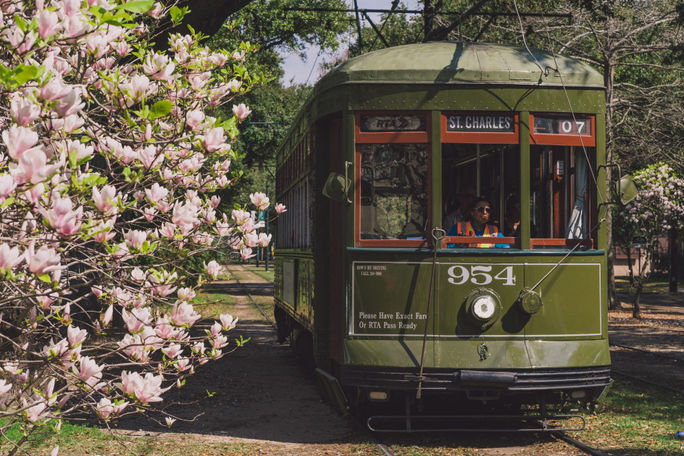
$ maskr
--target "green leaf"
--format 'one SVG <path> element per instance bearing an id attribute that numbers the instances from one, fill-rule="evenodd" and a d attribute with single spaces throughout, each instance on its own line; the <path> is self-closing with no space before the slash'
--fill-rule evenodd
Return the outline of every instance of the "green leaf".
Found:
<path id="1" fill-rule="evenodd" d="M 51 278 L 49 274 L 40 274 L 39 276 L 38 274 L 38 279 L 43 282 L 50 284 L 51 282 Z"/>
<path id="2" fill-rule="evenodd" d="M 173 6 L 170 10 L 170 14 L 173 24 L 176 25 L 180 24 L 185 15 L 189 14 L 189 9 L 186 7 L 180 8 L 176 6 Z"/>
<path id="3" fill-rule="evenodd" d="M 153 104 L 150 111 L 150 119 L 154 119 L 168 115 L 171 111 L 173 107 L 172 101 L 168 100 L 162 100 Z"/>
<path id="4" fill-rule="evenodd" d="M 20 15 L 16 14 L 14 16 L 14 21 L 19 29 L 23 32 L 26 32 L 27 28 L 27 23 Z"/>
<path id="5" fill-rule="evenodd" d="M 152 9 L 154 4 L 154 0 L 136 0 L 120 5 L 115 9 L 122 9 L 134 13 L 140 13 L 140 14 L 148 12 Z"/>
<path id="6" fill-rule="evenodd" d="M 44 68 L 36 65 L 28 65 L 20 64 L 11 71 L 9 79 L 10 79 L 9 83 L 15 86 L 21 86 L 29 81 L 39 79 L 44 72 Z"/>

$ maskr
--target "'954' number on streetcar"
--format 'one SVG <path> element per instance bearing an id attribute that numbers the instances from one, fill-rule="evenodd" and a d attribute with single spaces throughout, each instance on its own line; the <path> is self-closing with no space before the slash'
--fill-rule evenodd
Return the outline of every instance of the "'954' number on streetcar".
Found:
<path id="1" fill-rule="evenodd" d="M 513 271 L 513 266 L 508 266 L 497 272 L 492 270 L 492 266 L 472 265 L 468 267 L 461 265 L 455 265 L 448 268 L 448 282 L 455 285 L 461 285 L 469 281 L 476 285 L 486 285 L 490 284 L 494 281 L 500 281 L 505 286 L 514 286 L 516 281 Z"/>

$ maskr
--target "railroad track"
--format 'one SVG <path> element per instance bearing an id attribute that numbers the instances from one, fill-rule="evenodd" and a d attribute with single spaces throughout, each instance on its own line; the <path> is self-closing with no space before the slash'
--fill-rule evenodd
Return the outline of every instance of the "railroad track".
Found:
<path id="1" fill-rule="evenodd" d="M 616 368 L 614 366 L 610 369 L 615 373 L 621 376 L 653 386 L 680 394 L 682 390 L 677 388 L 657 382 L 651 380 L 642 376 L 635 375 Z M 659 358 L 664 359 L 677 363 L 683 360 L 676 357 L 653 351 L 622 344 L 610 343 L 611 347 L 616 347 L 650 355 Z"/>
<path id="2" fill-rule="evenodd" d="M 568 435 L 564 432 L 554 432 L 550 434 L 555 438 L 562 441 L 571 446 L 578 449 L 584 453 L 593 456 L 608 456 L 607 453 L 592 447 Z M 391 446 L 379 439 L 375 434 L 369 433 L 370 437 L 375 443 L 384 456 L 397 456 L 395 452 L 392 450 Z"/>
<path id="3" fill-rule="evenodd" d="M 254 283 L 242 282 L 237 278 L 234 283 L 227 283 L 211 284 L 204 287 L 210 290 L 233 291 L 241 291 L 249 300 L 271 326 L 275 328 L 276 326 L 274 321 L 254 299 L 249 290 L 259 290 L 259 291 L 272 289 L 274 285 L 267 283 Z M 551 432 L 553 437 L 563 441 L 587 454 L 594 456 L 607 456 L 606 454 L 578 440 L 571 437 L 564 432 Z M 368 431 L 369 438 L 373 441 L 384 456 L 397 456 L 389 444 L 382 441 L 377 434 Z M 632 347 L 626 347 L 620 346 L 623 348 L 634 348 Z"/>

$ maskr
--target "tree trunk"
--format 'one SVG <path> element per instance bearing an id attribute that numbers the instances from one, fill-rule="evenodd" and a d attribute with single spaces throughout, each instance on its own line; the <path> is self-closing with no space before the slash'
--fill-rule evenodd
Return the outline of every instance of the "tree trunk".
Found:
<path id="1" fill-rule="evenodd" d="M 677 230 L 673 227 L 669 233 L 669 258 L 670 262 L 669 273 L 669 289 L 670 293 L 678 293 L 679 264 L 678 247 Z"/>
<path id="2" fill-rule="evenodd" d="M 633 317 L 637 319 L 641 319 L 640 306 L 640 296 L 642 292 L 643 286 L 643 280 L 640 276 L 637 281 L 637 285 L 635 293 L 633 297 Z"/>

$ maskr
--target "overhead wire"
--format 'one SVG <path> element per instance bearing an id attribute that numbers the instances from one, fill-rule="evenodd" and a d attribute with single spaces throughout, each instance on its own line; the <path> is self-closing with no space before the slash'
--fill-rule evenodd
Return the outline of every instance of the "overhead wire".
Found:
<path id="1" fill-rule="evenodd" d="M 548 67 L 542 68 L 541 64 L 536 57 L 531 51 L 526 41 L 523 22 L 518 10 L 517 1 L 513 0 L 514 6 L 521 31 L 521 35 L 525 48 L 540 69 L 544 76 L 548 76 L 548 70 L 553 70 L 559 77 L 561 84 L 574 124 L 577 125 L 577 119 L 564 81 L 562 72 L 560 71 L 556 55 L 551 47 L 550 52 L 554 62 L 555 68 Z M 594 170 L 591 166 L 587 166 L 598 195 L 600 203 L 604 204 L 606 200 L 599 186 Z M 577 135 L 587 164 L 591 164 L 586 146 L 581 134 L 578 131 Z M 547 30 L 547 39 L 551 40 Z"/>
<path id="2" fill-rule="evenodd" d="M 550 51 L 554 61 L 555 68 L 546 67 L 546 69 L 542 68 L 541 64 L 536 57 L 531 51 L 527 44 L 525 36 L 524 27 L 521 17 L 518 11 L 517 1 L 513 0 L 514 7 L 516 11 L 518 21 L 520 26 L 523 43 L 527 51 L 534 60 L 544 76 L 548 76 L 548 69 L 552 70 L 559 75 L 560 80 L 574 124 L 577 125 L 577 121 L 575 113 L 560 70 L 556 56 L 553 50 Z M 597 179 L 591 166 L 588 166 L 591 164 L 586 147 L 581 134 L 578 131 L 577 135 L 586 161 L 595 187 L 602 204 L 605 200 L 598 185 Z M 530 289 L 533 291 L 561 265 L 582 243 L 580 241 L 571 249 Z M 602 218 L 589 232 L 594 231 L 606 218 Z M 547 31 L 547 38 L 550 38 Z"/>

